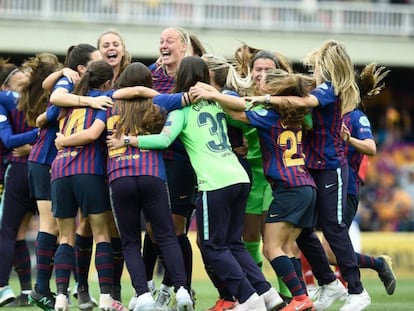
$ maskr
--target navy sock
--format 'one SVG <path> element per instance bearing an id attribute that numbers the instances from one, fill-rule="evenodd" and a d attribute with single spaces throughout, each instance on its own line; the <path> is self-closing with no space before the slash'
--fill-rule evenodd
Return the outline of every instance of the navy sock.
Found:
<path id="1" fill-rule="evenodd" d="M 57 294 L 63 294 L 67 295 L 67 290 L 69 285 L 70 275 L 74 268 L 76 263 L 75 254 L 74 248 L 68 244 L 64 243 L 59 245 L 56 251 L 55 260 L 54 262 L 56 281 Z"/>
<path id="2" fill-rule="evenodd" d="M 76 233 L 75 243 L 76 261 L 76 279 L 78 283 L 78 286 L 84 288 L 88 288 L 88 279 L 91 260 L 92 253 L 93 239 L 92 237 L 84 237 Z"/>
<path id="3" fill-rule="evenodd" d="M 20 240 L 15 242 L 15 247 L 14 260 L 13 265 L 14 263 L 14 268 L 18 276 L 21 289 L 22 292 L 27 291 L 32 289 L 31 266 L 31 260 L 29 250 L 27 245 L 26 240 Z"/>
<path id="4" fill-rule="evenodd" d="M 37 268 L 36 281 L 36 291 L 43 294 L 46 294 L 50 292 L 50 280 L 52 275 L 53 269 L 53 264 L 55 254 L 57 247 L 57 236 L 44 232 L 39 232 L 37 236 L 36 247 Z"/>
<path id="5" fill-rule="evenodd" d="M 99 280 L 100 290 L 102 294 L 107 294 L 111 292 L 113 285 L 113 277 L 114 273 L 113 266 L 113 251 L 111 243 L 105 242 L 101 242 L 96 245 L 95 265 L 97 270 Z"/>
<path id="6" fill-rule="evenodd" d="M 282 278 L 283 281 L 289 289 L 293 296 L 297 296 L 304 295 L 305 293 L 299 280 L 296 273 L 295 268 L 290 259 L 286 256 L 280 256 L 273 259 L 270 263 L 277 275 Z"/>

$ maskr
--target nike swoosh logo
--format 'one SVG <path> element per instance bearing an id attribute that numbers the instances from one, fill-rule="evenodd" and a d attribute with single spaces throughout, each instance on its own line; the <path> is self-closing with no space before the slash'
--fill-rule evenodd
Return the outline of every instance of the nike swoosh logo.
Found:
<path id="1" fill-rule="evenodd" d="M 335 185 L 334 183 L 330 184 L 325 184 L 325 189 L 328 189 Z"/>
<path id="2" fill-rule="evenodd" d="M 297 306 L 295 306 L 295 310 L 298 311 L 302 309 L 306 304 L 306 303 L 307 302 L 303 303 Z"/>
<path id="3" fill-rule="evenodd" d="M 272 218 L 276 217 L 279 215 L 277 214 L 269 214 L 269 217 Z"/>
<path id="4" fill-rule="evenodd" d="M 188 197 L 188 195 L 181 195 L 180 194 L 179 199 L 184 199 Z"/>

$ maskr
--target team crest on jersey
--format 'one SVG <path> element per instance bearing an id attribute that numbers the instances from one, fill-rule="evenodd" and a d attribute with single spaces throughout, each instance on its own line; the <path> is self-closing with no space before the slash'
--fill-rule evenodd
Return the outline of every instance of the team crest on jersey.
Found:
<path id="1" fill-rule="evenodd" d="M 57 86 L 65 86 L 70 84 L 68 80 L 64 79 L 60 80 L 56 85 Z"/>
<path id="2" fill-rule="evenodd" d="M 268 110 L 266 109 L 260 109 L 255 112 L 260 116 L 264 116 L 268 115 Z"/>
<path id="3" fill-rule="evenodd" d="M 319 86 L 319 87 L 326 90 L 329 88 L 327 84 L 328 83 L 324 83 Z"/>
<path id="4" fill-rule="evenodd" d="M 361 116 L 359 119 L 359 123 L 363 126 L 370 126 L 370 123 L 367 117 L 365 116 Z"/>
<path id="5" fill-rule="evenodd" d="M 7 116 L 5 115 L 0 115 L 0 122 L 4 122 L 7 121 Z"/>

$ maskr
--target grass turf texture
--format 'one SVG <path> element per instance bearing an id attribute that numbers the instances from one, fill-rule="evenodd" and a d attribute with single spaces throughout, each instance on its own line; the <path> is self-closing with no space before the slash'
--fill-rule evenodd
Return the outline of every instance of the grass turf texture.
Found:
<path id="1" fill-rule="evenodd" d="M 367 290 L 371 297 L 373 303 L 365 310 L 372 311 L 403 311 L 414 310 L 414 298 L 412 286 L 414 279 L 400 279 L 397 282 L 397 287 L 395 293 L 391 296 L 387 295 L 380 280 L 371 273 L 366 274 L 362 271 L 362 278 L 364 286 Z M 193 287 L 196 291 L 196 310 L 206 310 L 214 304 L 217 297 L 217 293 L 209 281 L 208 279 L 203 280 L 194 280 Z M 127 307 L 133 291 L 129 281 L 124 275 L 122 290 L 123 303 Z M 99 288 L 96 282 L 90 281 L 91 292 L 97 300 L 99 297 Z M 28 311 L 41 309 L 31 306 L 30 307 L 18 308 L 2 307 L 1 310 L 8 311 L 24 310 Z M 19 294 L 19 287 L 17 278 L 12 277 L 10 284 L 16 295 Z M 77 300 L 71 297 L 72 304 L 69 310 L 79 310 L 77 304 Z M 338 310 L 343 302 L 337 302 L 327 310 Z M 272 285 L 277 288 L 277 284 L 273 275 L 267 276 Z M 160 283 L 160 279 L 156 279 L 157 288 Z M 53 283 L 51 288 L 54 288 Z"/>

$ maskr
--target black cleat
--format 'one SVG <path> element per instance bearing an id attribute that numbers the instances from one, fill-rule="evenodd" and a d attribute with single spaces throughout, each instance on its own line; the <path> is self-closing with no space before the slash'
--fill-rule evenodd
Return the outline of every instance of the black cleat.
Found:
<path id="1" fill-rule="evenodd" d="M 79 309 L 83 311 L 92 311 L 94 306 L 93 302 L 89 293 L 88 289 L 86 289 L 78 288 L 77 294 L 78 304 Z"/>
<path id="2" fill-rule="evenodd" d="M 376 259 L 382 260 L 384 265 L 382 269 L 378 271 L 378 275 L 381 280 L 383 283 L 386 291 L 388 295 L 392 295 L 394 293 L 396 286 L 396 277 L 393 271 L 392 266 L 392 260 L 389 256 L 385 255 L 381 255 Z"/>
<path id="3" fill-rule="evenodd" d="M 35 288 L 28 296 L 28 300 L 30 304 L 38 306 L 40 308 L 45 311 L 54 311 L 55 298 L 53 294 L 51 293 L 45 294 L 37 293 Z"/>

